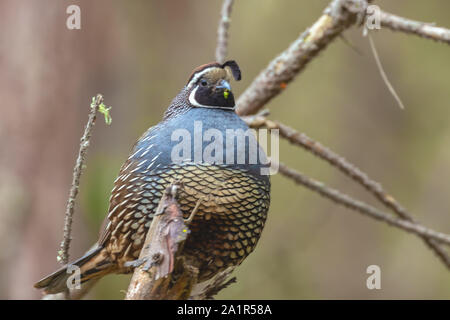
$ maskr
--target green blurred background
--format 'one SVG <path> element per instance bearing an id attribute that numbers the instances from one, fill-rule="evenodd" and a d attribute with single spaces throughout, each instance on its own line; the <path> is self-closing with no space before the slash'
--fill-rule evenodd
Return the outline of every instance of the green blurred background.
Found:
<path id="1" fill-rule="evenodd" d="M 132 145 L 145 130 L 159 121 L 166 107 L 185 83 L 192 69 L 198 65 L 214 60 L 216 37 L 221 1 L 192 0 L 186 1 L 50 1 L 0 0 L 0 271 L 0 299 L 36 299 L 41 294 L 31 286 L 35 281 L 57 268 L 56 255 L 61 239 L 65 207 L 74 162 L 92 96 L 101 91 L 112 108 L 113 123 L 108 127 L 99 120 L 93 136 L 76 211 L 71 257 L 78 257 L 96 241 L 102 221 L 107 212 L 109 195 L 115 178 Z M 361 29 L 351 29 L 344 35 L 358 50 L 338 39 L 316 58 L 282 94 L 267 105 L 272 117 L 298 129 L 343 155 L 381 183 L 424 224 L 443 232 L 450 232 L 450 80 L 450 48 L 446 45 L 386 30 L 377 31 L 373 36 L 386 72 L 407 108 L 401 111 L 381 79 L 368 43 Z M 235 272 L 238 282 L 220 293 L 219 299 L 337 299 L 450 298 L 450 273 L 420 239 L 340 207 L 276 174 L 272 179 L 272 201 L 267 224 L 256 250 Z M 234 84 L 235 95 L 239 96 L 261 69 L 319 17 L 329 0 L 236 0 L 232 15 L 229 57 L 238 61 L 243 73 L 243 81 Z M 371 204 L 376 204 L 370 195 L 334 169 L 302 150 L 283 141 L 280 150 L 281 161 Z M 374 1 L 386 11 L 450 28 L 450 2 L 446 0 Z M 99 299 L 122 299 L 130 277 L 113 275 L 101 280 L 88 297 Z M 65 9 L 72 3 L 81 6 L 81 30 L 67 30 Z M 368 290 L 366 268 L 373 264 L 381 267 L 381 290 Z"/>

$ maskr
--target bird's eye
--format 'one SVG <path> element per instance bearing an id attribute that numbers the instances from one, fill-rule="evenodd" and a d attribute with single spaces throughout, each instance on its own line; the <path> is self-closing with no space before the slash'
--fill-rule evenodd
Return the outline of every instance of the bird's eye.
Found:
<path id="1" fill-rule="evenodd" d="M 201 80 L 201 85 L 203 86 L 207 86 L 207 84 L 208 84 L 206 80 Z"/>

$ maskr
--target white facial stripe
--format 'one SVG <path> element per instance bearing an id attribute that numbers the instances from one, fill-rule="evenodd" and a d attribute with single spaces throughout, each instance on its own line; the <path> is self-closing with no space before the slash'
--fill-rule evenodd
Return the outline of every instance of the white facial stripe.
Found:
<path id="1" fill-rule="evenodd" d="M 197 87 L 193 90 L 189 96 L 189 101 L 193 106 L 198 107 L 206 108 L 219 109 L 235 110 L 235 107 L 231 108 L 218 106 L 209 106 L 198 103 L 195 99 L 195 95 L 198 88 L 199 88 L 198 84 Z"/>
<path id="2" fill-rule="evenodd" d="M 192 79 L 188 84 L 187 87 L 188 89 L 192 87 L 200 78 L 200 77 L 209 72 L 213 69 L 221 69 L 217 67 L 213 67 L 213 68 L 210 67 L 196 74 L 195 75 Z"/>

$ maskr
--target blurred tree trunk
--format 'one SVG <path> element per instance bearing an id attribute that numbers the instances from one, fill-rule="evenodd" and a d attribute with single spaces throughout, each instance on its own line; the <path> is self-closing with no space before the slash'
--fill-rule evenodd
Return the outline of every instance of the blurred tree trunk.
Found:
<path id="1" fill-rule="evenodd" d="M 99 85 L 89 88 L 88 84 L 98 84 L 105 80 L 100 75 L 104 67 L 102 54 L 98 53 L 97 41 L 102 50 L 111 50 L 107 44 L 112 38 L 113 27 L 103 27 L 100 23 L 89 30 L 85 18 L 91 13 L 95 14 L 95 6 L 100 7 L 99 3 L 82 2 L 82 30 L 67 30 L 66 25 L 66 7 L 71 3 L 38 1 L 10 1 L 0 2 L 0 28 L 2 32 L 0 56 L 0 94 L 2 98 L 0 122 L 0 242 L 2 246 L 0 253 L 0 299 L 23 299 L 40 298 L 40 293 L 33 288 L 33 283 L 57 267 L 56 254 L 62 235 L 63 217 L 71 179 L 71 174 L 83 126 L 87 118 L 90 96 L 103 88 Z M 81 212 L 76 212 L 74 233 L 78 239 L 72 243 L 79 246 L 84 234 L 80 227 Z M 71 253 L 81 251 L 74 247 Z M 99 10 L 106 11 L 104 6 Z"/>

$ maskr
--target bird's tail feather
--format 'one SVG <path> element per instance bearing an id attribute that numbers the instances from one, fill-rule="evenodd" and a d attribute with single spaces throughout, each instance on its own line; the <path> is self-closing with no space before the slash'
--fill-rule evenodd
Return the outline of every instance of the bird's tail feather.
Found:
<path id="1" fill-rule="evenodd" d="M 34 285 L 35 288 L 42 289 L 48 294 L 53 294 L 63 292 L 68 288 L 67 281 L 70 276 L 74 274 L 74 270 L 70 266 L 77 266 L 80 270 L 80 284 L 92 279 L 96 279 L 110 272 L 113 266 L 105 252 L 101 247 L 96 246 L 90 250 L 78 260 L 65 266 L 42 279 Z"/>

